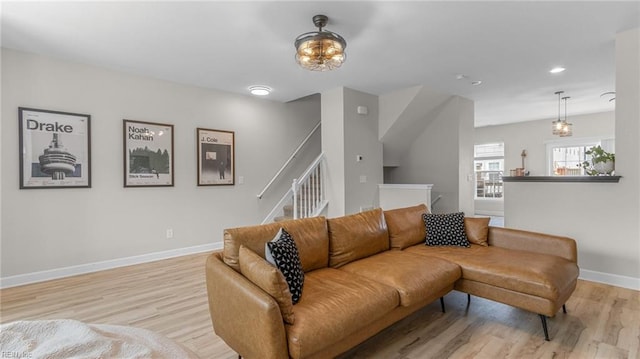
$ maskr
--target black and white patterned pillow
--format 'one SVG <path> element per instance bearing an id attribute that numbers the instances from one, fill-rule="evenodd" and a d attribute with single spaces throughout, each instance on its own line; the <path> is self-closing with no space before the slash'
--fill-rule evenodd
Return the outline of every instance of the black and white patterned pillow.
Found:
<path id="1" fill-rule="evenodd" d="M 304 274 L 300 260 L 297 247 L 291 235 L 285 230 L 282 227 L 275 238 L 271 241 L 266 243 L 265 256 L 268 261 L 276 266 L 283 274 L 286 280 L 292 295 L 292 303 L 296 304 L 300 299 L 304 282 Z"/>
<path id="2" fill-rule="evenodd" d="M 426 245 L 431 246 L 453 246 L 470 247 L 470 244 L 466 235 L 464 224 L 464 212 L 457 212 L 459 213 L 441 214 L 431 214 L 427 213 L 423 214 L 423 219 L 425 223 L 426 231 Z"/>

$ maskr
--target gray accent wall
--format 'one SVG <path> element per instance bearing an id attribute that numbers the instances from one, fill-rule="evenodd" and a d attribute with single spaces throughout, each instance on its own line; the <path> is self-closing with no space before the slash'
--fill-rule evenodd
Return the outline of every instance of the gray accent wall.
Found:
<path id="1" fill-rule="evenodd" d="M 320 120 L 320 95 L 315 95 L 285 104 L 268 100 L 179 84 L 6 49 L 2 49 L 2 82 L 1 271 L 3 277 L 222 242 L 223 228 L 260 223 L 291 182 L 320 152 L 320 130 L 312 139 L 292 168 L 285 171 L 285 178 L 260 201 L 256 196 L 287 158 Z M 19 189 L 18 110 L 19 106 L 91 115 L 92 189 Z M 175 187 L 123 188 L 123 119 L 174 124 Z M 196 177 L 196 127 L 235 131 L 236 186 L 198 187 Z M 173 228 L 174 239 L 166 239 L 166 231 Z M 241 175 L 245 183 L 238 183 Z"/>

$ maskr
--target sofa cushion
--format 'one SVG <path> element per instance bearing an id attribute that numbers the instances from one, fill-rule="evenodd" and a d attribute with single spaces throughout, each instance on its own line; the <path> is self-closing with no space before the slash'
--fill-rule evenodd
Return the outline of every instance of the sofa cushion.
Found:
<path id="1" fill-rule="evenodd" d="M 292 303 L 295 304 L 299 301 L 302 291 L 304 283 L 304 274 L 295 242 L 289 233 L 285 229 L 280 229 L 277 236 L 271 241 L 267 243 L 269 254 L 268 259 L 271 259 L 284 276 L 289 287 L 292 297 Z"/>
<path id="2" fill-rule="evenodd" d="M 293 324 L 295 320 L 293 312 L 292 296 L 284 276 L 277 268 L 266 261 L 260 256 L 246 247 L 241 245 L 239 252 L 239 262 L 241 274 L 255 284 L 274 298 L 280 307 L 284 322 Z"/>
<path id="3" fill-rule="evenodd" d="M 373 256 L 352 262 L 339 269 L 363 276 L 394 288 L 398 291 L 401 305 L 406 307 L 428 299 L 433 295 L 448 287 L 453 288 L 453 284 L 461 277 L 461 271 L 459 266 L 451 262 L 434 257 L 421 256 L 403 251 L 387 251 Z"/>
<path id="4" fill-rule="evenodd" d="M 223 261 L 239 272 L 238 257 L 240 244 L 245 246 L 264 258 L 265 243 L 272 240 L 280 228 L 284 228 L 293 237 L 299 252 L 301 264 L 305 272 L 320 268 L 328 267 L 328 260 L 329 243 L 326 219 L 322 217 L 314 217 L 297 220 L 285 221 L 276 223 L 238 228 L 226 229 L 224 235 Z"/>
<path id="5" fill-rule="evenodd" d="M 492 285 L 498 287 L 555 301 L 567 286 L 571 285 L 578 278 L 579 270 L 575 262 L 556 256 L 490 246 L 471 245 L 471 248 L 453 247 L 438 247 L 416 246 L 411 247 L 405 250 L 417 254 L 436 257 L 452 261 L 460 266 L 462 270 L 462 278 Z"/>
<path id="6" fill-rule="evenodd" d="M 422 204 L 411 207 L 402 208 L 384 211 L 384 215 L 388 230 L 390 242 L 390 247 L 394 249 L 403 249 L 408 247 L 425 241 L 425 226 L 422 215 L 429 212 L 426 205 Z"/>
<path id="7" fill-rule="evenodd" d="M 296 318 L 294 325 L 286 325 L 290 357 L 295 358 L 307 357 L 331 344 L 339 341 L 345 337 L 384 316 L 398 306 L 399 302 L 398 294 L 395 289 L 363 277 L 340 270 L 328 268 L 308 272 L 305 281 L 305 291 L 299 303 L 293 307 Z"/>
<path id="8" fill-rule="evenodd" d="M 475 218 L 471 217 L 465 217 L 464 220 L 465 233 L 466 233 L 468 241 L 471 243 L 483 246 L 488 246 L 488 237 L 490 217 L 479 217 Z"/>
<path id="9" fill-rule="evenodd" d="M 389 240 L 388 233 L 382 210 L 380 208 L 373 210 L 328 220 L 329 240 L 329 267 L 337 268 L 355 260 L 363 258 L 389 249 Z"/>
<path id="10" fill-rule="evenodd" d="M 469 243 L 464 228 L 464 212 L 457 212 L 459 213 L 439 214 L 423 214 L 426 230 L 426 245 L 431 246 L 454 246 L 469 247 Z"/>

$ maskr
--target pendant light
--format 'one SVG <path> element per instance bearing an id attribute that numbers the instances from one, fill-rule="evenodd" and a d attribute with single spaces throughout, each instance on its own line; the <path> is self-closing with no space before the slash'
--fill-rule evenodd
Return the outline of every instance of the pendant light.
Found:
<path id="1" fill-rule="evenodd" d="M 564 100 L 565 104 L 565 113 L 564 120 L 562 124 L 562 128 L 559 135 L 561 137 L 568 137 L 572 136 L 572 124 L 567 122 L 567 100 L 571 97 L 563 97 L 562 99 Z"/>
<path id="2" fill-rule="evenodd" d="M 563 127 L 563 122 L 561 118 L 561 94 L 565 93 L 563 92 L 565 91 L 558 91 L 554 93 L 559 96 L 558 97 L 558 115 L 557 120 L 553 121 L 552 124 L 552 134 L 555 135 L 560 135 Z"/>

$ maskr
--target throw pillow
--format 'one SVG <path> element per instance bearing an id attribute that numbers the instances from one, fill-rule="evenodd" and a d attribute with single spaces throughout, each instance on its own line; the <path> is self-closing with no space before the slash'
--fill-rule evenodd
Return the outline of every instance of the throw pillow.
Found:
<path id="1" fill-rule="evenodd" d="M 249 280 L 274 298 L 279 305 L 284 322 L 290 324 L 294 324 L 295 319 L 292 304 L 292 296 L 285 278 L 278 268 L 270 264 L 257 254 L 241 244 L 239 251 L 239 260 L 240 272 Z"/>
<path id="2" fill-rule="evenodd" d="M 477 218 L 465 217 L 464 220 L 465 231 L 469 242 L 475 244 L 483 246 L 488 246 L 488 235 L 490 218 L 486 217 L 482 218 Z"/>
<path id="3" fill-rule="evenodd" d="M 304 272 L 300 260 L 298 250 L 294 241 L 290 234 L 286 230 L 282 229 L 278 232 L 279 235 L 270 242 L 267 243 L 268 251 L 272 259 L 277 267 L 283 274 L 288 284 L 292 297 L 293 304 L 296 304 L 300 299 L 302 293 L 302 289 L 304 281 Z"/>
<path id="4" fill-rule="evenodd" d="M 388 228 L 390 247 L 394 249 L 403 249 L 424 242 L 425 238 L 425 229 L 424 222 L 422 218 L 422 214 L 430 212 L 425 204 L 416 205 L 416 206 L 383 211 Z"/>
<path id="5" fill-rule="evenodd" d="M 464 221 L 464 212 L 457 212 L 459 213 L 441 214 L 431 214 L 427 213 L 423 214 L 423 219 L 425 223 L 426 231 L 426 245 L 431 246 L 452 246 L 471 247 L 465 232 Z"/>

